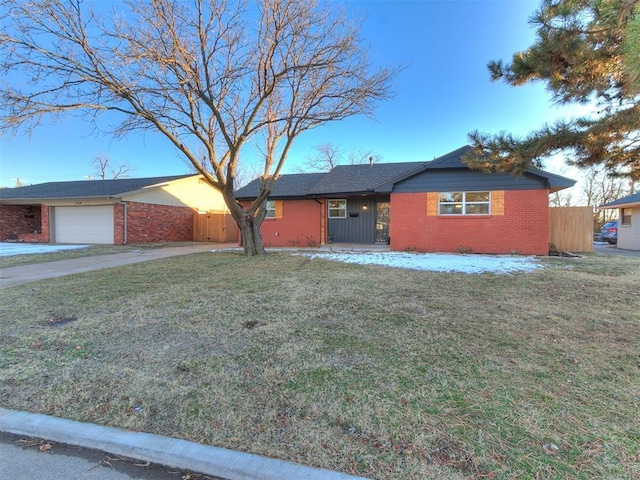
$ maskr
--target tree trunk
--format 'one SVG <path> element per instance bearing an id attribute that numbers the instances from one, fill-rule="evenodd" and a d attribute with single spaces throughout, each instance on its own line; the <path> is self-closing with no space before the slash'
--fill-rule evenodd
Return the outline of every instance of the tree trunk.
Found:
<path id="1" fill-rule="evenodd" d="M 264 255 L 266 254 L 260 229 L 261 223 L 248 212 L 244 212 L 244 216 L 240 221 L 236 220 L 240 229 L 242 237 L 242 243 L 244 250 L 246 256 Z"/>
<path id="2" fill-rule="evenodd" d="M 260 228 L 266 214 L 266 210 L 263 203 L 259 209 L 255 212 L 246 209 L 236 200 L 233 188 L 233 180 L 223 187 L 222 193 L 225 202 L 241 233 L 241 240 L 244 250 L 246 256 L 266 255 Z"/>

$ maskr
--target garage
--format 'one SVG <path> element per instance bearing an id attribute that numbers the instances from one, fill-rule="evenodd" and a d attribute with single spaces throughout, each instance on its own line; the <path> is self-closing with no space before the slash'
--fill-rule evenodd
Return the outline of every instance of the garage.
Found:
<path id="1" fill-rule="evenodd" d="M 53 218 L 53 231 L 54 235 L 52 239 L 54 243 L 78 243 L 101 244 L 114 244 L 114 212 L 113 205 L 106 205 L 104 206 L 84 206 L 54 207 Z"/>
<path id="2" fill-rule="evenodd" d="M 4 241 L 70 244 L 114 244 L 194 241 L 194 218 L 201 212 L 229 214 L 221 191 L 206 183 L 202 175 L 182 175 L 142 178 L 127 178 L 57 182 L 49 182 L 37 185 L 0 189 L 0 242 Z"/>

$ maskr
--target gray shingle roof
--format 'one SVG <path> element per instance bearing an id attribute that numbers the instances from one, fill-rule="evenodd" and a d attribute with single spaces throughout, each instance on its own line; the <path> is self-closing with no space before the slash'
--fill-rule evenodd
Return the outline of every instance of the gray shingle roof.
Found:
<path id="1" fill-rule="evenodd" d="M 300 174 L 291 174 L 283 175 L 278 179 L 269 198 L 298 198 L 305 197 L 309 191 L 326 173 L 304 173 Z M 240 189 L 236 193 L 236 198 L 241 199 L 251 199 L 256 197 L 259 191 L 260 179 L 256 179 Z"/>
<path id="2" fill-rule="evenodd" d="M 0 200 L 25 199 L 83 198 L 92 197 L 111 197 L 150 186 L 192 176 L 193 174 L 145 178 L 134 178 L 103 180 L 69 181 L 65 182 L 53 182 L 13 188 L 0 189 Z"/>
<path id="3" fill-rule="evenodd" d="M 312 195 L 325 195 L 367 192 L 373 191 L 374 188 L 408 172 L 423 168 L 425 164 L 424 162 L 407 162 L 403 163 L 389 163 L 354 165 L 343 165 L 337 166 L 327 173 L 286 174 L 279 177 L 269 198 L 300 198 Z M 260 180 L 258 178 L 236 192 L 236 198 L 245 199 L 255 198 L 258 193 Z"/>
<path id="4" fill-rule="evenodd" d="M 640 192 L 636 192 L 638 193 L 632 194 L 627 196 L 611 202 L 602 205 L 598 208 L 604 208 L 615 207 L 625 205 L 636 204 L 640 204 Z"/>
<path id="5" fill-rule="evenodd" d="M 371 165 L 367 164 L 359 165 L 341 165 L 337 166 L 327 173 L 283 175 L 276 182 L 270 198 L 285 198 L 311 196 L 331 196 L 372 192 L 391 192 L 395 183 L 426 170 L 435 169 L 465 169 L 469 167 L 462 161 L 462 157 L 470 150 L 471 146 L 464 146 L 428 162 L 379 163 Z M 575 185 L 574 180 L 530 167 L 526 173 L 547 179 L 551 191 L 555 191 Z M 242 199 L 256 198 L 258 192 L 259 180 L 255 180 L 237 192 L 237 198 Z"/>
<path id="6" fill-rule="evenodd" d="M 337 166 L 328 173 L 325 174 L 311 189 L 307 194 L 314 195 L 325 195 L 351 193 L 371 192 L 378 186 L 410 172 L 423 168 L 426 164 L 423 162 L 407 162 L 403 163 L 382 163 L 370 165 L 343 165 Z"/>
<path id="7" fill-rule="evenodd" d="M 428 163 L 428 169 L 453 168 L 467 168 L 467 164 L 462 161 L 462 157 L 473 147 L 468 146 L 464 146 L 459 148 L 440 157 L 439 157 Z"/>

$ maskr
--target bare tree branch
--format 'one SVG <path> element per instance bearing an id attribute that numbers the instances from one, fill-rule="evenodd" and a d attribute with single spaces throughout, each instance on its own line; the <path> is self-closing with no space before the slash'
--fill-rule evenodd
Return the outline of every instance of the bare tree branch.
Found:
<path id="1" fill-rule="evenodd" d="M 314 146 L 315 153 L 306 158 L 301 171 L 309 171 L 326 172 L 331 170 L 337 166 L 345 163 L 351 165 L 363 164 L 371 162 L 379 162 L 383 157 L 371 150 L 360 149 L 347 151 L 346 155 L 339 146 L 328 142 Z"/>
<path id="2" fill-rule="evenodd" d="M 131 166 L 126 162 L 115 164 L 105 155 L 97 155 L 92 162 L 94 169 L 95 176 L 100 179 L 115 179 L 129 177 L 135 170 L 135 168 Z"/>

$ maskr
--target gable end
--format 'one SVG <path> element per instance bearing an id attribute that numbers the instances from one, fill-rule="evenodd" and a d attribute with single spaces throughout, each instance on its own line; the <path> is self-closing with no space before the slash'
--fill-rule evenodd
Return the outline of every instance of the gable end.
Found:
<path id="1" fill-rule="evenodd" d="M 482 191 L 505 190 L 526 190 L 545 189 L 549 188 L 546 180 L 534 175 L 526 174 L 521 177 L 508 174 L 496 173 L 487 174 L 482 172 L 465 169 L 439 169 L 437 170 L 426 170 L 395 184 L 393 189 L 394 193 L 440 192 L 453 191 Z"/>

